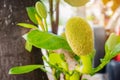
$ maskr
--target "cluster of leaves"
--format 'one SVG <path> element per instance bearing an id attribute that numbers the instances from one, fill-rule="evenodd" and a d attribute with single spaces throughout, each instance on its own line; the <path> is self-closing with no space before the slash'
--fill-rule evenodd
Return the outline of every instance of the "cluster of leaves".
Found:
<path id="1" fill-rule="evenodd" d="M 63 54 L 51 53 L 52 50 L 63 49 L 67 50 L 68 51 L 72 51 L 69 45 L 65 39 L 61 36 L 56 35 L 51 33 L 48 33 L 48 28 L 46 20 L 47 16 L 47 11 L 45 6 L 42 2 L 38 1 L 37 3 L 36 1 L 35 7 L 27 7 L 27 13 L 30 19 L 34 24 L 24 23 L 18 23 L 17 25 L 21 26 L 25 28 L 30 28 L 31 30 L 27 33 L 24 35 L 23 36 L 23 37 L 26 41 L 25 49 L 26 48 L 30 53 L 32 49 L 32 46 L 34 46 L 38 48 L 46 49 L 48 52 L 48 61 L 43 55 L 43 60 L 45 60 L 53 70 L 54 71 L 53 75 L 55 76 L 55 79 L 58 79 L 60 75 L 60 73 L 68 74 L 69 75 L 73 73 L 69 73 L 68 66 L 68 64 L 66 62 Z M 22 66 L 14 67 L 10 69 L 9 74 L 22 74 L 30 72 L 36 69 L 41 69 L 41 70 L 46 72 L 47 70 L 44 68 L 47 66 L 43 65 L 25 65 L 27 66 Z"/>
<path id="2" fill-rule="evenodd" d="M 48 33 L 48 28 L 46 20 L 47 16 L 47 11 L 44 4 L 42 2 L 38 1 L 35 5 L 35 7 L 28 7 L 27 10 L 28 15 L 30 19 L 34 24 L 23 23 L 19 23 L 18 25 L 26 28 L 30 28 L 31 30 L 27 33 L 24 36 L 25 41 L 26 39 L 26 44 L 25 48 L 29 51 L 33 50 L 32 49 L 32 46 L 34 46 L 38 48 L 42 48 L 47 50 L 48 52 L 48 58 L 47 58 L 43 56 L 43 60 L 45 60 L 49 65 L 52 69 L 53 71 L 53 75 L 56 77 L 53 79 L 57 80 L 62 72 L 63 74 L 64 72 L 65 78 L 67 80 L 79 80 L 82 73 L 83 74 L 80 69 L 79 69 L 81 65 L 80 62 L 80 58 L 77 56 L 75 56 L 76 61 L 78 61 L 78 64 L 74 70 L 70 71 L 68 67 L 68 63 L 66 62 L 65 57 L 63 54 L 58 54 L 51 51 L 53 50 L 62 49 L 66 50 L 70 52 L 72 52 L 72 51 L 67 41 L 61 36 L 56 35 L 51 33 Z M 101 63 L 98 67 L 94 68 L 89 68 L 89 66 L 85 66 L 88 67 L 87 71 L 91 71 L 86 73 L 93 75 L 93 74 L 100 70 L 114 57 L 120 52 L 120 36 L 114 35 L 116 34 L 111 34 L 107 41 L 105 45 L 105 49 L 106 53 L 104 58 L 102 60 L 101 58 Z M 27 66 L 22 66 L 14 67 L 10 69 L 9 74 L 22 74 L 30 72 L 36 69 L 40 69 L 45 72 L 47 72 L 48 71 L 44 68 L 48 66 L 42 65 L 25 65 Z M 93 59 L 93 55 L 89 55 L 87 59 L 88 59 L 88 63 L 92 63 L 93 62 L 89 59 Z M 66 1 L 68 0 L 64 0 Z M 87 65 L 87 63 L 85 64 Z"/>

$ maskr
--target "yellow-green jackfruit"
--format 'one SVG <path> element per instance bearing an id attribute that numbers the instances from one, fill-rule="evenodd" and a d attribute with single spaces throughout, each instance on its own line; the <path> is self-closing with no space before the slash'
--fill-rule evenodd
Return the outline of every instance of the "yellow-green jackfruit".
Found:
<path id="1" fill-rule="evenodd" d="M 93 33 L 91 28 L 89 24 L 83 19 L 79 17 L 74 17 L 70 19 L 69 19 L 66 25 L 65 32 L 66 38 L 70 46 L 74 53 L 78 55 L 78 56 L 85 55 L 86 55 L 92 52 L 94 48 L 93 49 L 94 45 L 93 47 L 94 42 L 93 37 Z"/>
<path id="2" fill-rule="evenodd" d="M 63 0 L 66 2 L 71 5 L 76 7 L 85 5 L 88 1 L 89 3 L 89 0 Z"/>

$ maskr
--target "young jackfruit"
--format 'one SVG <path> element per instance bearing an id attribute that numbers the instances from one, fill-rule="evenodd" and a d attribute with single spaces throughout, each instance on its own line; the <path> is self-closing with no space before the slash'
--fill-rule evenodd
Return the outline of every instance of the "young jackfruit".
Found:
<path id="1" fill-rule="evenodd" d="M 76 7 L 85 5 L 88 1 L 89 3 L 89 0 L 63 0 L 66 2 L 71 5 Z"/>
<path id="2" fill-rule="evenodd" d="M 86 55 L 92 52 L 93 50 L 93 46 L 94 48 L 93 43 L 94 45 L 93 37 L 93 33 L 91 28 L 89 24 L 83 19 L 79 17 L 74 17 L 70 19 L 69 19 L 66 25 L 65 31 L 66 37 L 67 40 L 70 46 L 74 53 L 78 55 L 78 56 L 85 55 Z"/>

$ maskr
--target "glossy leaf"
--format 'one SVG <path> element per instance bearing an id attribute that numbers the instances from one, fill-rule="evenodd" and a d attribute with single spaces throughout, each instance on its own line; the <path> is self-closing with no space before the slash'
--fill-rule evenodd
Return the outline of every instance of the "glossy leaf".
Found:
<path id="1" fill-rule="evenodd" d="M 37 27 L 31 24 L 25 23 L 18 23 L 17 25 L 27 28 L 32 28 L 37 29 Z"/>
<path id="2" fill-rule="evenodd" d="M 38 24 L 36 18 L 35 19 L 35 14 L 37 14 L 35 7 L 28 7 L 26 8 L 28 16 L 33 23 Z"/>
<path id="3" fill-rule="evenodd" d="M 30 52 L 32 51 L 32 44 L 27 41 L 26 40 L 25 49 Z"/>
<path id="4" fill-rule="evenodd" d="M 14 67 L 9 70 L 9 74 L 21 74 L 28 73 L 36 69 L 40 69 L 44 71 L 45 71 L 43 67 L 43 65 L 25 65 L 27 66 L 22 66 Z"/>
<path id="5" fill-rule="evenodd" d="M 42 2 L 38 1 L 39 2 L 36 2 L 35 6 L 36 10 L 40 17 L 44 18 L 45 20 L 47 16 L 47 11 L 45 6 Z"/>
<path id="6" fill-rule="evenodd" d="M 67 50 L 71 51 L 71 49 L 68 44 L 66 40 L 61 37 L 47 32 L 43 32 L 38 30 L 34 30 L 30 32 L 29 32 L 27 36 L 27 40 L 34 46 L 38 48 L 43 48 L 49 50 L 54 50 L 62 48 Z"/>

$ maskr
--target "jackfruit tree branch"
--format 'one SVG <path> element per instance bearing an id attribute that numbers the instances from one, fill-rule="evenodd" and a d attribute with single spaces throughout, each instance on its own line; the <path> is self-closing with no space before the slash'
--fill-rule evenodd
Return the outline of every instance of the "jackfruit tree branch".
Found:
<path id="1" fill-rule="evenodd" d="M 58 32 L 59 19 L 59 6 L 60 0 L 57 0 L 56 3 L 56 30 L 55 28 L 56 32 Z"/>
<path id="2" fill-rule="evenodd" d="M 106 64 L 110 62 L 110 59 L 106 60 L 104 60 L 99 66 L 93 69 L 93 74 L 97 72 L 103 68 Z"/>
<path id="3" fill-rule="evenodd" d="M 53 4 L 53 0 L 49 0 L 49 7 L 50 15 L 50 19 L 52 31 L 53 33 L 57 34 L 59 21 L 59 6 L 60 0 L 56 0 L 56 5 L 55 12 L 56 10 L 55 19 L 54 18 Z"/>

